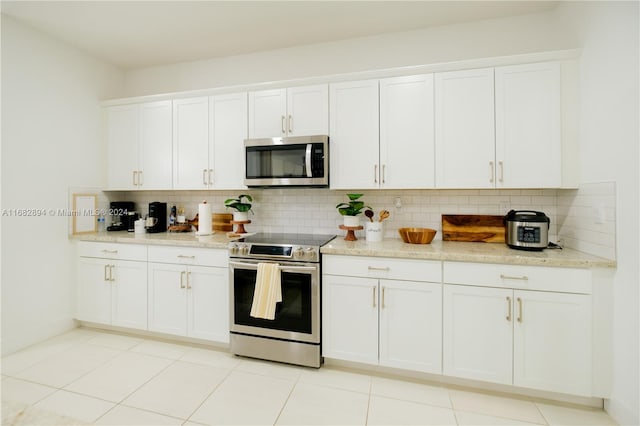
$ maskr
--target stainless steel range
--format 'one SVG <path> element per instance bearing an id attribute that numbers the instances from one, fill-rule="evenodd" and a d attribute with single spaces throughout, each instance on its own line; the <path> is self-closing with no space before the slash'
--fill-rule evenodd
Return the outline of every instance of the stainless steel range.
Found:
<path id="1" fill-rule="evenodd" d="M 292 234 L 257 234 L 229 244 L 230 288 L 230 349 L 233 354 L 320 368 L 321 360 L 320 304 L 321 288 L 321 262 L 320 247 L 332 240 L 336 235 Z M 275 316 L 273 320 L 251 316 L 259 264 L 277 264 L 280 274 L 282 301 L 276 304 Z"/>

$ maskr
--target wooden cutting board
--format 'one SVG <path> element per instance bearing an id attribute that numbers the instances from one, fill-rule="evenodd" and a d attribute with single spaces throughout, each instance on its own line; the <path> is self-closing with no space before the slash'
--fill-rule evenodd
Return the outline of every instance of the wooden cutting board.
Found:
<path id="1" fill-rule="evenodd" d="M 232 217 L 233 219 L 233 214 L 229 213 L 212 213 L 212 227 L 214 231 L 228 232 L 233 231 L 233 226 L 231 223 Z"/>
<path id="2" fill-rule="evenodd" d="M 500 243 L 505 243 L 505 229 L 503 221 L 504 216 L 492 215 L 442 215 L 442 227 L 443 241 L 485 242 Z"/>

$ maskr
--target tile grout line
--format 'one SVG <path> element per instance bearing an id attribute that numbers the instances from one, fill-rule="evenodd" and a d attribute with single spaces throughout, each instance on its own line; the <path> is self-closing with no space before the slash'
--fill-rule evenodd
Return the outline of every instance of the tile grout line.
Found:
<path id="1" fill-rule="evenodd" d="M 236 367 L 234 367 L 230 369 L 229 368 L 227 373 L 221 381 L 215 386 L 192 412 L 186 418 L 184 422 L 185 423 L 192 420 L 189 420 L 215 392 L 230 376 L 235 368 Z"/>
<path id="2" fill-rule="evenodd" d="M 286 406 L 289 401 L 291 396 L 296 388 L 299 382 L 301 377 L 301 372 L 297 377 L 289 393 L 280 410 L 276 418 L 273 423 L 273 426 L 275 426 L 278 422 Z"/>

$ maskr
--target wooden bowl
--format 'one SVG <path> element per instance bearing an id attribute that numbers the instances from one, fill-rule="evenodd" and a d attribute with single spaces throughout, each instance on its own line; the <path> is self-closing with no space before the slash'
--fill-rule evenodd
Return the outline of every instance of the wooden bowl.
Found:
<path id="1" fill-rule="evenodd" d="M 405 243 L 416 244 L 428 244 L 432 241 L 435 236 L 437 231 L 433 229 L 429 228 L 399 228 L 398 231 L 402 239 Z"/>

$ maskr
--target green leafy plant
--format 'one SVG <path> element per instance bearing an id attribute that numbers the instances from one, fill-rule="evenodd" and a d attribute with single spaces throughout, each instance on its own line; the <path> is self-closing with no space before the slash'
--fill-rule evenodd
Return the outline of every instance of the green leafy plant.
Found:
<path id="1" fill-rule="evenodd" d="M 236 198 L 232 198 L 225 200 L 224 205 L 228 208 L 233 208 L 240 212 L 252 212 L 251 208 L 252 206 L 251 202 L 253 201 L 252 197 L 247 194 L 241 194 Z"/>
<path id="2" fill-rule="evenodd" d="M 362 213 L 362 209 L 367 208 L 371 209 L 371 207 L 365 205 L 363 201 L 358 201 L 363 194 L 347 194 L 350 201 L 347 203 L 343 202 L 336 205 L 336 207 L 341 216 L 356 216 Z"/>

